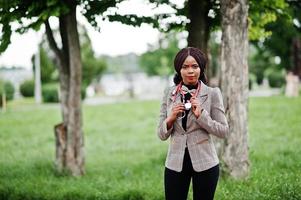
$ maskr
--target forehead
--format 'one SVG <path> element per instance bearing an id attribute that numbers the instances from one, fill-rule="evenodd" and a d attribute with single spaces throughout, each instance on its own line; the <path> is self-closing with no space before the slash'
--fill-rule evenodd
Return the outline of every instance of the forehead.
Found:
<path id="1" fill-rule="evenodd" d="M 198 64 L 196 60 L 194 59 L 195 58 L 189 55 L 185 60 L 183 64 L 183 65 L 187 65 Z"/>

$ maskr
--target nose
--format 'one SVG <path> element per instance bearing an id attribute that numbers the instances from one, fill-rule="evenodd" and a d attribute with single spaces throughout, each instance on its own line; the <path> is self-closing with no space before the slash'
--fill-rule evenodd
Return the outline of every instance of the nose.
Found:
<path id="1" fill-rule="evenodd" d="M 193 73 L 194 71 L 192 67 L 188 67 L 188 73 Z"/>

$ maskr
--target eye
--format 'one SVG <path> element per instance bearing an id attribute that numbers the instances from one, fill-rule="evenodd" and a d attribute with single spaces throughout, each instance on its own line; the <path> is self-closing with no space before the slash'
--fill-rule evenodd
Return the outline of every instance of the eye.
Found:
<path id="1" fill-rule="evenodd" d="M 192 65 L 192 68 L 195 69 L 199 68 L 199 66 L 197 65 Z"/>
<path id="2" fill-rule="evenodd" d="M 187 65 L 183 65 L 182 68 L 183 69 L 187 69 L 189 67 Z"/>

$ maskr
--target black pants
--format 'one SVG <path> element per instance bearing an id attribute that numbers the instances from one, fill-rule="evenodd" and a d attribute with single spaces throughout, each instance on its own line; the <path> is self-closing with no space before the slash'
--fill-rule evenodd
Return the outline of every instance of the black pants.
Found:
<path id="1" fill-rule="evenodd" d="M 183 164 L 183 168 L 181 172 L 178 172 L 165 168 L 164 182 L 165 186 L 165 196 L 166 200 L 186 200 L 187 198 L 190 183 L 192 177 L 193 191 L 193 200 L 213 200 L 219 176 L 219 164 L 207 170 L 200 172 L 194 172 L 188 150 L 186 147 Z"/>

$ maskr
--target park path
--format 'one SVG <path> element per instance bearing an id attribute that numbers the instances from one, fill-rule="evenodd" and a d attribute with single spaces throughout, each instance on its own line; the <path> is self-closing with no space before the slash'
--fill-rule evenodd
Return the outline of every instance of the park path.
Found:
<path id="1" fill-rule="evenodd" d="M 131 98 L 123 96 L 124 97 L 105 96 L 99 97 L 95 96 L 97 97 L 90 97 L 85 99 L 83 103 L 85 104 L 83 105 L 93 105 L 108 104 L 117 103 L 128 102 L 132 100 Z M 281 94 L 281 90 L 277 88 L 275 89 L 258 89 L 250 91 L 249 92 L 249 97 L 267 97 Z M 146 97 L 139 96 L 135 98 L 133 99 L 135 100 L 161 100 L 161 96 L 159 95 L 149 95 Z"/>

